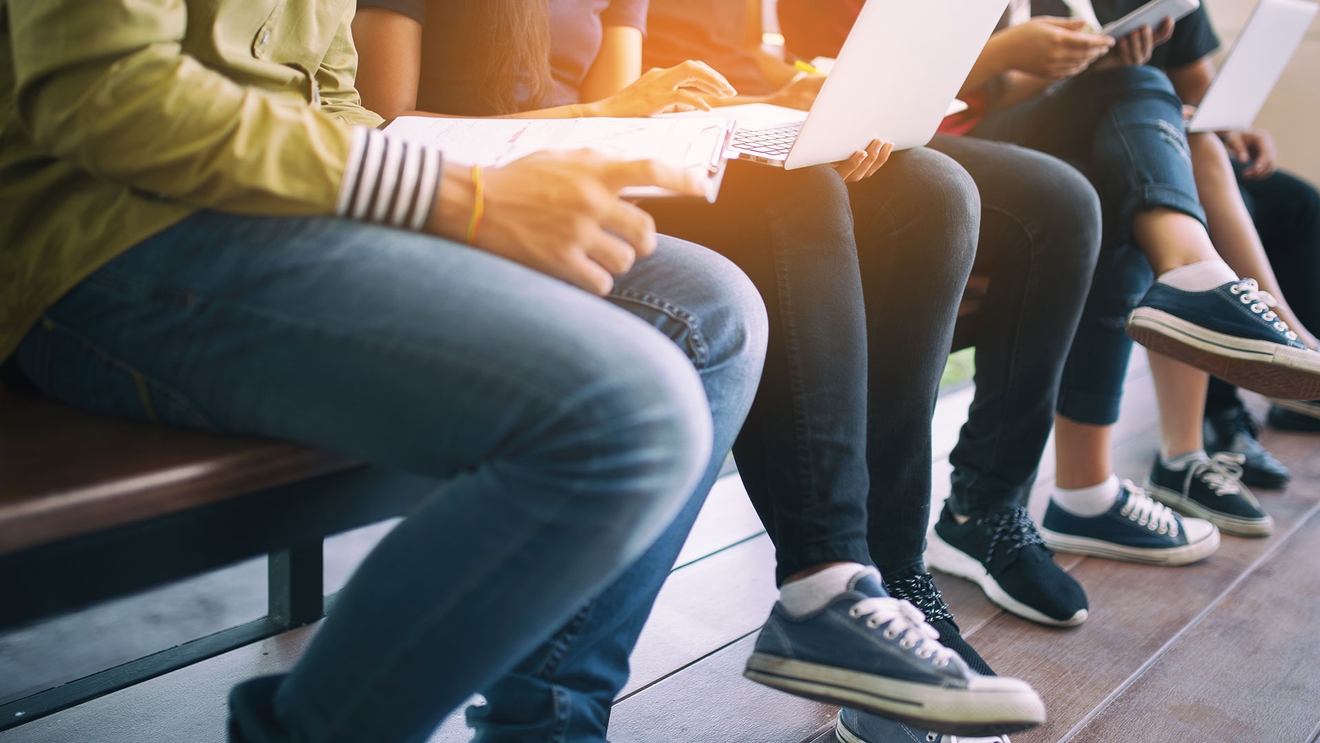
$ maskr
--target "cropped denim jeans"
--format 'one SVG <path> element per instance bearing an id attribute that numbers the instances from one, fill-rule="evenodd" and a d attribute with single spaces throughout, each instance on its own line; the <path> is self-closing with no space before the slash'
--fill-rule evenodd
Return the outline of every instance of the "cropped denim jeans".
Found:
<path id="1" fill-rule="evenodd" d="M 681 241 L 663 238 L 656 256 L 638 263 L 606 301 L 488 253 L 423 235 L 332 219 L 270 219 L 202 212 L 145 241 L 97 271 L 49 309 L 19 347 L 17 359 L 24 374 L 47 393 L 81 407 L 129 418 L 300 442 L 370 463 L 381 473 L 372 485 L 386 488 L 403 475 L 433 479 L 435 493 L 386 537 L 359 567 L 303 657 L 288 675 L 247 682 L 234 689 L 230 706 L 238 734 L 245 743 L 421 743 L 453 708 L 509 670 L 646 550 L 712 478 L 750 403 L 762 362 L 766 332 L 763 306 L 746 277 L 720 256 Z"/>
<path id="2" fill-rule="evenodd" d="M 1182 114 L 1182 104 L 1165 73 L 1146 65 L 1089 73 L 1061 84 L 1036 99 L 990 115 L 973 132 L 973 136 L 1009 142 L 1044 152 L 1074 164 L 1090 178 L 1101 200 L 1104 234 L 1091 288 L 1065 368 L 1057 406 L 1058 413 L 1071 420 L 1092 425 L 1109 425 L 1116 422 L 1132 343 L 1125 330 L 1127 316 L 1144 295 L 1154 278 L 1149 262 L 1133 240 L 1132 223 L 1136 214 L 1163 206 L 1206 222 L 1196 189 Z"/>

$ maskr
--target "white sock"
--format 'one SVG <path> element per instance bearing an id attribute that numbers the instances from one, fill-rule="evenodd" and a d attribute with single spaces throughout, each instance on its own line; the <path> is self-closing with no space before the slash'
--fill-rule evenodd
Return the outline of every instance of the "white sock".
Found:
<path id="1" fill-rule="evenodd" d="M 1177 471 L 1185 470 L 1191 464 L 1208 461 L 1210 460 L 1207 454 L 1203 449 L 1198 449 L 1170 458 L 1165 458 L 1162 454 L 1160 457 L 1161 464 L 1164 468 Z"/>
<path id="2" fill-rule="evenodd" d="M 799 617 L 818 611 L 828 605 L 834 598 L 848 590 L 852 579 L 862 572 L 870 572 L 879 577 L 879 573 L 875 568 L 856 563 L 846 563 L 825 569 L 801 579 L 784 584 L 781 588 L 779 601 L 790 616 Z"/>
<path id="3" fill-rule="evenodd" d="M 1115 503 L 1120 491 L 1120 481 L 1112 472 L 1108 479 L 1097 485 L 1082 488 L 1068 489 L 1056 487 L 1052 497 L 1053 502 L 1071 514 L 1081 517 L 1094 517 L 1105 513 Z"/>
<path id="4" fill-rule="evenodd" d="M 1158 281 L 1183 291 L 1194 292 L 1208 291 L 1226 283 L 1240 280 L 1237 275 L 1222 259 L 1214 258 L 1168 271 L 1159 277 Z"/>

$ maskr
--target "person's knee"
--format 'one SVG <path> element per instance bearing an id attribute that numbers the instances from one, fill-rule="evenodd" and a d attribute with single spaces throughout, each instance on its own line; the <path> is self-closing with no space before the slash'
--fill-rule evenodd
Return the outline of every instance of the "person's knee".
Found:
<path id="1" fill-rule="evenodd" d="M 703 375 L 715 370 L 742 374 L 753 389 L 756 385 L 764 358 L 769 333 L 766 309 L 760 294 L 746 274 L 727 258 L 713 251 L 676 239 L 662 238 L 662 249 L 666 258 L 683 269 L 680 281 L 657 284 L 657 278 L 647 277 L 643 286 L 621 286 L 615 293 L 625 300 L 644 302 L 677 320 L 687 329 L 681 336 L 673 338 Z"/>
<path id="2" fill-rule="evenodd" d="M 1039 178 L 1036 183 L 1041 204 L 1056 216 L 1052 228 L 1063 233 L 1056 236 L 1060 242 L 1070 245 L 1070 249 L 1062 252 L 1066 258 L 1065 264 L 1072 267 L 1076 275 L 1084 278 L 1092 275 L 1100 248 L 1103 228 L 1101 203 L 1098 194 L 1088 179 L 1073 167 L 1059 160 L 1053 159 L 1047 164 L 1042 164 Z"/>
<path id="3" fill-rule="evenodd" d="M 1175 89 L 1168 75 L 1160 69 L 1147 65 L 1117 67 L 1101 73 L 1128 90 L 1159 94 L 1166 94 L 1176 97 Z"/>
<path id="4" fill-rule="evenodd" d="M 974 259 L 982 205 L 980 192 L 972 176 L 955 159 L 933 149 L 923 147 L 897 153 L 883 167 L 884 177 L 892 179 L 902 188 L 901 202 L 911 204 L 924 220 L 940 226 L 945 238 L 934 243 L 946 245 L 950 251 L 959 251 L 940 257 L 953 264 L 968 265 Z M 888 208 L 896 208 L 897 201 L 890 201 Z"/>
<path id="5" fill-rule="evenodd" d="M 694 366 L 670 339 L 629 317 L 623 328 L 600 334 L 595 343 L 578 345 L 572 352 L 571 368 L 556 375 L 557 382 L 550 390 L 552 410 L 537 426 L 537 437 L 526 453 L 522 464 L 543 470 L 572 495 L 614 512 L 621 524 L 632 522 L 647 533 L 643 543 L 659 533 L 690 494 L 708 464 L 712 447 L 712 420 L 706 396 Z"/>
<path id="6" fill-rule="evenodd" d="M 1057 282 L 1076 285 L 1083 292 L 1092 275 L 1100 248 L 1102 232 L 1101 202 L 1094 187 L 1077 169 L 1059 159 L 1041 153 L 1021 151 L 1014 164 L 1023 177 L 1013 179 L 1016 184 L 1016 192 L 1006 199 L 1002 194 L 998 200 L 1010 209 L 1023 229 L 1036 245 L 1041 259 L 1048 262 L 1048 274 Z"/>

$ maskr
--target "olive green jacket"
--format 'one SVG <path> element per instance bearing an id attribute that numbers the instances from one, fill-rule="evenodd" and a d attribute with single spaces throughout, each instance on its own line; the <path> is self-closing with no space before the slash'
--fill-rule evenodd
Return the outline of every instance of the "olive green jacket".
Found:
<path id="1" fill-rule="evenodd" d="M 9 356 L 43 311 L 83 278 L 125 250 L 203 207 L 249 215 L 317 215 L 334 213 L 356 125 L 378 126 L 382 119 L 363 108 L 353 86 L 357 60 L 349 29 L 356 0 L 0 0 L 0 361 Z"/>

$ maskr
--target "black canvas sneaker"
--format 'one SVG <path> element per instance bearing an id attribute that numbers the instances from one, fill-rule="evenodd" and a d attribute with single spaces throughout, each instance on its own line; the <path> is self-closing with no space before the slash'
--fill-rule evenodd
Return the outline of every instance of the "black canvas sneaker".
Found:
<path id="1" fill-rule="evenodd" d="M 1209 521 L 1224 533 L 1239 536 L 1268 536 L 1273 530 L 1273 519 L 1261 509 L 1258 501 L 1240 478 L 1242 472 L 1240 455 L 1218 453 L 1206 460 L 1189 464 L 1185 469 L 1170 469 L 1157 458 L 1145 488 L 1151 497 L 1184 514 Z"/>
<path id="2" fill-rule="evenodd" d="M 907 574 L 896 574 L 892 579 L 887 572 L 883 577 L 885 588 L 892 597 L 910 602 L 922 612 L 928 624 L 938 631 L 941 644 L 956 652 L 968 665 L 971 669 L 983 675 L 995 675 L 984 659 L 961 637 L 961 631 L 929 572 L 914 572 Z"/>
<path id="3" fill-rule="evenodd" d="M 959 524 L 947 502 L 938 521 L 929 535 L 925 560 L 930 567 L 977 583 L 991 601 L 1008 611 L 1029 620 L 1050 626 L 1067 627 L 1081 624 L 1088 616 L 1088 602 L 1082 586 L 1056 564 L 1024 507 L 978 517 Z"/>
<path id="4" fill-rule="evenodd" d="M 1258 442 L 1259 428 L 1251 414 L 1244 406 L 1238 405 L 1227 409 L 1206 414 L 1203 426 L 1205 449 L 1209 454 L 1224 452 L 1241 455 L 1243 459 L 1241 481 L 1250 486 L 1269 488 L 1280 488 L 1289 482 L 1291 476 L 1287 468 Z"/>

